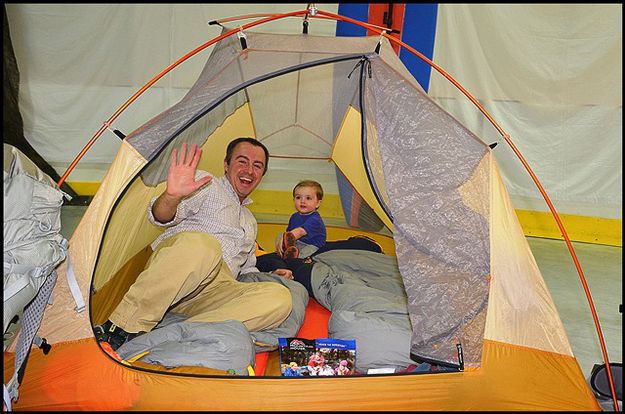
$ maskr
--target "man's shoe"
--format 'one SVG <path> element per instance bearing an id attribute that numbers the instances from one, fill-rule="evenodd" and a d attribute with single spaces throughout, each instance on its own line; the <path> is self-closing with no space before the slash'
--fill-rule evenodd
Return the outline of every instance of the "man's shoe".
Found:
<path id="1" fill-rule="evenodd" d="M 104 324 L 98 325 L 94 327 L 95 336 L 98 342 L 107 342 L 111 347 L 115 351 L 125 343 L 135 338 L 139 334 L 135 333 L 128 333 L 108 320 Z"/>
<path id="2" fill-rule="evenodd" d="M 299 251 L 296 245 L 296 240 L 294 236 L 291 232 L 285 232 L 283 235 L 282 245 L 283 249 L 283 253 L 282 257 L 283 259 L 296 258 L 299 256 Z"/>

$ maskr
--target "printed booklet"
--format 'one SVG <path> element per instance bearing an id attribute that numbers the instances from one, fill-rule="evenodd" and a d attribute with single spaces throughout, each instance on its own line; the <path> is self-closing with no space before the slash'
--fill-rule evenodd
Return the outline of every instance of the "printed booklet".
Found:
<path id="1" fill-rule="evenodd" d="M 281 375 L 286 376 L 329 376 L 354 375 L 356 370 L 356 341 L 330 338 L 313 339 L 293 338 L 279 338 L 279 344 Z"/>

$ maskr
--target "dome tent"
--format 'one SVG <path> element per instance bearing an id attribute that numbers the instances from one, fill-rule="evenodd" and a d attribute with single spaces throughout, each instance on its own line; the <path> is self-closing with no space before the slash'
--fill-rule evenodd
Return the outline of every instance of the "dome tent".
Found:
<path id="1" fill-rule="evenodd" d="M 371 38 L 328 38 L 305 35 L 246 33 L 244 41 L 230 36 L 218 42 L 197 82 L 181 101 L 127 135 L 100 188 L 71 239 L 70 252 L 82 293 L 90 297 L 91 321 L 85 313 L 74 315 L 67 286 L 58 282 L 53 305 L 46 311 L 40 332 L 54 347 L 48 356 L 32 353 L 16 409 L 34 409 L 53 406 L 64 409 L 161 409 L 165 408 L 286 409 L 297 403 L 312 407 L 408 409 L 599 409 L 573 355 L 556 310 L 516 218 L 490 148 L 432 101 L 405 69 L 385 39 Z M 170 151 L 184 142 L 201 144 L 205 152 L 199 167 L 219 175 L 226 142 L 240 135 L 254 136 L 266 145 L 273 156 L 269 167 L 290 178 L 302 170 L 329 188 L 336 186 L 337 168 L 393 235 L 394 247 L 406 288 L 413 331 L 411 353 L 416 358 L 453 366 L 465 365 L 462 372 L 431 375 L 404 375 L 304 381 L 292 385 L 287 378 L 239 378 L 199 375 L 174 375 L 124 366 L 106 356 L 93 339 L 92 325 L 103 321 L 145 263 L 149 245 L 160 232 L 148 223 L 144 213 L 151 197 L 162 192 Z M 261 189 L 270 191 L 280 178 L 269 175 Z M 336 382 L 340 380 L 340 392 L 327 392 Z M 462 346 L 464 361 L 459 360 L 457 344 Z M 323 401 L 315 402 L 314 394 L 323 392 Z M 298 393 L 280 391 L 296 385 Z M 60 368 L 72 373 L 58 377 Z"/>

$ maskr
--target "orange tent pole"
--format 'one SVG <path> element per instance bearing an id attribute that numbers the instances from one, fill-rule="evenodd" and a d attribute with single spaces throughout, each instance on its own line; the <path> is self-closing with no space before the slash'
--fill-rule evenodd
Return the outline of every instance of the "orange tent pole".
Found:
<path id="1" fill-rule="evenodd" d="M 166 74 L 189 58 L 193 56 L 206 48 L 223 39 L 248 28 L 282 18 L 293 16 L 303 15 L 307 13 L 307 10 L 279 14 L 275 14 L 263 19 L 243 25 L 237 29 L 234 29 L 215 38 L 207 42 L 188 53 L 173 63 L 157 75 L 142 87 L 117 110 L 103 125 L 90 140 L 76 157 L 63 175 L 57 183 L 59 187 L 62 185 L 78 163 L 86 153 L 103 133 L 122 112 L 150 87 L 159 80 Z"/>
<path id="2" fill-rule="evenodd" d="M 615 410 L 618 411 L 618 405 L 606 348 L 601 328 L 592 298 L 584 275 L 582 269 L 567 233 L 556 210 L 546 192 L 533 171 L 525 159 L 509 137 L 480 103 L 463 87 L 450 75 L 432 61 L 410 46 L 398 39 L 387 34 L 385 30 L 381 30 L 362 23 L 357 20 L 327 12 L 319 10 L 318 13 L 321 15 L 356 24 L 367 28 L 372 31 L 376 32 L 393 42 L 405 48 L 423 60 L 438 71 L 461 91 L 466 96 L 473 102 L 476 106 L 488 119 L 510 146 L 530 175 L 546 202 L 559 228 L 567 246 L 579 275 L 584 290 L 589 304 L 599 339 L 611 390 Z"/>

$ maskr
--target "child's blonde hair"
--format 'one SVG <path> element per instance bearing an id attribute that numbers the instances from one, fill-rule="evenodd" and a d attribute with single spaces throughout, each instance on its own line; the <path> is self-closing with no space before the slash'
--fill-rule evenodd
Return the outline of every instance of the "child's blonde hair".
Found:
<path id="1" fill-rule="evenodd" d="M 317 182 L 313 180 L 301 180 L 293 189 L 293 197 L 295 197 L 295 192 L 298 188 L 305 187 L 310 187 L 314 188 L 318 199 L 321 200 L 323 199 L 323 189 L 320 183 Z"/>

